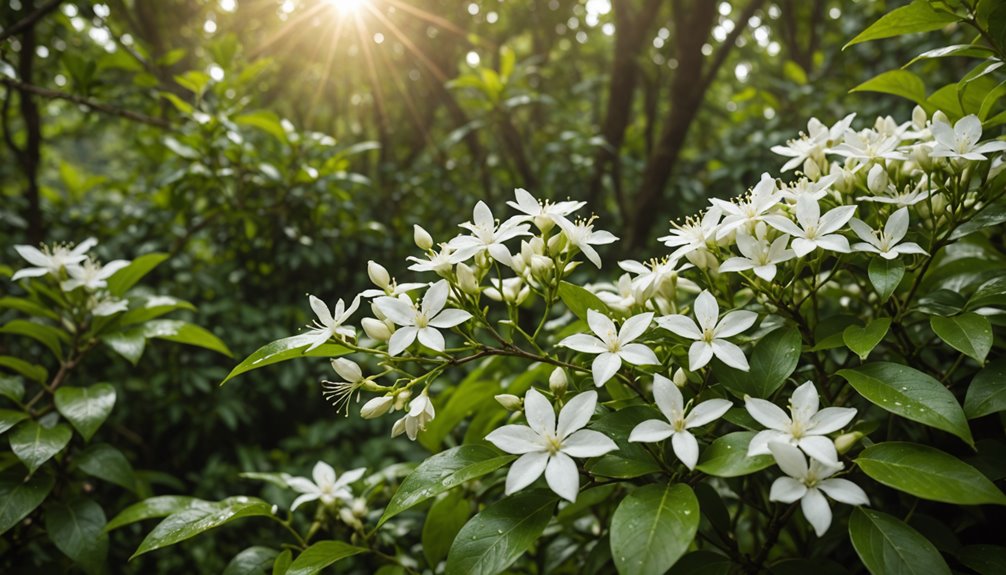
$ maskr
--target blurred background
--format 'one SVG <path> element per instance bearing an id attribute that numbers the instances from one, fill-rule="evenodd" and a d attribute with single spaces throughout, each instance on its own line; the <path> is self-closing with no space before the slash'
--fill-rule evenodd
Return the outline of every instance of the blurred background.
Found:
<path id="1" fill-rule="evenodd" d="M 106 1 L 2 0 L 0 40 L 0 264 L 21 267 L 12 245 L 98 238 L 101 259 L 130 258 L 155 250 L 172 255 L 145 283 L 198 305 L 190 319 L 219 335 L 239 357 L 233 360 L 191 348 L 154 345 L 137 369 L 112 358 L 93 357 L 93 379 L 114 381 L 121 392 L 111 429 L 137 469 L 163 493 L 186 493 L 211 500 L 243 491 L 258 495 L 263 485 L 238 478 L 239 471 L 286 471 L 304 476 L 319 458 L 341 469 L 419 459 L 425 448 L 405 440 L 387 441 L 391 422 L 340 416 L 321 397 L 319 380 L 334 374 L 323 359 L 266 368 L 217 386 L 236 362 L 266 342 L 295 333 L 310 321 L 307 292 L 333 303 L 367 288 L 366 261 L 379 260 L 401 281 L 412 280 L 403 258 L 413 253 L 412 224 L 421 224 L 445 242 L 481 198 L 499 211 L 517 186 L 543 198 L 588 200 L 602 227 L 623 238 L 605 255 L 611 280 L 620 255 L 641 259 L 666 253 L 656 240 L 674 219 L 691 214 L 711 198 L 743 194 L 764 170 L 776 173 L 783 162 L 768 149 L 796 135 L 813 115 L 830 124 L 850 112 L 909 120 L 911 105 L 892 96 L 848 92 L 854 86 L 931 48 L 955 43 L 944 34 L 841 47 L 897 2 L 836 0 L 121 0 Z M 154 554 L 129 563 L 134 572 L 217 571 L 256 535 L 251 525 L 184 544 L 182 553 Z M 111 564 L 121 566 L 144 532 L 138 526 L 114 532 Z M 933 59 L 912 68 L 936 87 L 965 73 Z M 120 509 L 134 499 L 101 484 Z"/>

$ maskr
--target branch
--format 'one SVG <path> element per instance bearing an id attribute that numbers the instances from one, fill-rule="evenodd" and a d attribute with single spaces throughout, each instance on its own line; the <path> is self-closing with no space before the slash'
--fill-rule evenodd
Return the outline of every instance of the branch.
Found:
<path id="1" fill-rule="evenodd" d="M 9 88 L 36 95 L 44 98 L 68 101 L 98 112 L 120 117 L 141 123 L 171 130 L 172 126 L 170 122 L 135 112 L 118 108 L 84 97 L 68 93 L 41 87 L 6 78 L 0 78 L 0 83 Z"/>
<path id="2" fill-rule="evenodd" d="M 37 8 L 32 12 L 10 27 L 0 31 L 0 43 L 11 37 L 21 32 L 34 26 L 36 22 L 52 11 L 59 7 L 63 0 L 48 0 L 50 1 Z"/>

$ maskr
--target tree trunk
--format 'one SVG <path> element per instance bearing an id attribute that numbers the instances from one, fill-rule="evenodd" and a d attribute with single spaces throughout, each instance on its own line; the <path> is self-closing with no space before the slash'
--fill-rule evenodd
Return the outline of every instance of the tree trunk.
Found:
<path id="1" fill-rule="evenodd" d="M 21 168 L 27 179 L 25 194 L 27 205 L 25 213 L 28 241 L 33 244 L 39 244 L 45 238 L 45 227 L 40 202 L 40 188 L 38 182 L 38 173 L 41 157 L 41 120 L 36 102 L 32 93 L 26 90 L 21 90 L 19 99 L 21 113 L 26 134 L 26 143 L 21 155 Z M 36 48 L 35 22 L 22 32 L 20 49 L 18 57 L 18 73 L 22 83 L 33 84 L 34 61 Z M 34 9 L 34 0 L 27 0 L 24 6 L 26 13 Z"/>

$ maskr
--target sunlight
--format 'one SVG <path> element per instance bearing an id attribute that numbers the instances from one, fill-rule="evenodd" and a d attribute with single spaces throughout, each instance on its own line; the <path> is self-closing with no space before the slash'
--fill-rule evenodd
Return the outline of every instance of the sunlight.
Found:
<path id="1" fill-rule="evenodd" d="M 368 3 L 368 0 L 323 0 L 328 4 L 344 12 L 353 12 L 358 10 Z"/>

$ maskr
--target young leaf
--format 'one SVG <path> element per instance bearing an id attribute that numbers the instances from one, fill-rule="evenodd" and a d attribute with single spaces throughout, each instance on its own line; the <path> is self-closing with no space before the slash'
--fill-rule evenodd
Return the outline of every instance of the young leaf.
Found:
<path id="1" fill-rule="evenodd" d="M 503 571 L 533 545 L 550 521 L 558 499 L 550 492 L 538 489 L 518 493 L 500 500 L 486 508 L 467 522 L 458 534 L 450 548 L 445 571 L 446 575 L 495 575 Z"/>
<path id="2" fill-rule="evenodd" d="M 915 0 L 911 4 L 895 9 L 883 16 L 845 45 L 843 50 L 853 45 L 871 40 L 887 38 L 905 34 L 925 32 L 940 29 L 951 23 L 957 22 L 959 17 L 951 13 L 936 9 L 925 0 Z"/>
<path id="3" fill-rule="evenodd" d="M 137 488 L 135 472 L 128 460 L 122 452 L 110 445 L 102 443 L 97 443 L 87 448 L 74 458 L 75 467 L 94 477 L 113 483 L 136 493 Z"/>
<path id="4" fill-rule="evenodd" d="M 228 564 L 222 575 L 268 575 L 272 570 L 271 568 L 279 552 L 272 548 L 261 546 L 253 546 L 243 550 L 234 557 Z"/>
<path id="5" fill-rule="evenodd" d="M 903 442 L 885 442 L 867 447 L 856 460 L 857 465 L 870 477 L 885 485 L 924 499 L 962 505 L 997 504 L 1006 506 L 1006 496 L 991 481 L 975 468 L 952 456 L 934 448 L 918 444 Z"/>
<path id="6" fill-rule="evenodd" d="M 27 314 L 50 319 L 57 322 L 60 318 L 59 314 L 31 300 L 27 299 L 7 296 L 0 298 L 0 308 L 8 308 L 17 310 Z"/>
<path id="7" fill-rule="evenodd" d="M 736 477 L 750 474 L 774 465 L 774 460 L 771 455 L 761 455 L 750 457 L 747 454 L 749 443 L 756 433 L 749 431 L 738 431 L 721 436 L 702 452 L 701 458 L 695 469 L 714 477 Z"/>
<path id="8" fill-rule="evenodd" d="M 114 387 L 107 383 L 99 383 L 86 388 L 79 388 L 67 386 L 57 389 L 54 395 L 54 400 L 56 408 L 82 436 L 86 442 L 90 440 L 112 411 L 116 400 L 116 392 Z"/>
<path id="9" fill-rule="evenodd" d="M 659 575 L 665 573 L 688 549 L 697 532 L 700 520 L 699 503 L 692 490 L 685 484 L 669 485 L 648 485 L 635 490 L 622 500 L 612 516 L 610 541 L 612 554 L 618 572 L 623 575 Z"/>
<path id="10" fill-rule="evenodd" d="M 54 477 L 47 473 L 37 473 L 25 482 L 23 470 L 12 470 L 0 476 L 0 536 L 16 525 L 43 502 L 54 486 Z"/>
<path id="11" fill-rule="evenodd" d="M 904 276 L 905 270 L 905 265 L 900 259 L 888 260 L 884 258 L 876 257 L 870 263 L 868 269 L 868 276 L 870 281 L 877 293 L 881 303 L 886 302 L 896 290 Z"/>
<path id="12" fill-rule="evenodd" d="M 849 534 L 855 550 L 872 575 L 887 575 L 893 573 L 908 575 L 950 575 L 951 571 L 935 546 L 914 529 L 895 517 L 877 511 L 856 507 L 853 512 L 849 522 Z"/>
<path id="13" fill-rule="evenodd" d="M 881 342 L 886 335 L 891 325 L 891 318 L 877 318 L 870 321 L 865 327 L 853 326 L 847 327 L 843 332 L 843 340 L 848 348 L 857 354 L 861 360 L 865 360 L 873 349 Z"/>
<path id="14" fill-rule="evenodd" d="M 447 556 L 451 545 L 460 530 L 468 520 L 471 514 L 470 505 L 459 490 L 450 493 L 445 497 L 435 502 L 430 508 L 423 525 L 422 536 L 422 549 L 429 565 L 435 566 Z"/>
<path id="15" fill-rule="evenodd" d="M 51 428 L 47 428 L 34 421 L 26 421 L 21 423 L 10 433 L 9 438 L 11 449 L 28 468 L 31 473 L 35 472 L 39 467 L 66 447 L 72 436 L 72 430 L 65 424 L 60 423 Z"/>
<path id="16" fill-rule="evenodd" d="M 45 525 L 48 536 L 58 549 L 80 566 L 89 574 L 103 572 L 108 550 L 108 537 L 104 529 L 106 518 L 102 508 L 92 500 L 81 498 L 68 503 L 57 503 L 47 506 L 45 513 Z"/>
<path id="17" fill-rule="evenodd" d="M 875 362 L 853 369 L 840 370 L 836 373 L 847 380 L 863 397 L 882 408 L 901 417 L 949 432 L 959 437 L 973 447 L 974 441 L 963 410 L 952 393 L 938 381 L 926 374 L 904 365 L 886 362 Z"/>
<path id="18" fill-rule="evenodd" d="M 801 352 L 802 338 L 797 328 L 781 327 L 764 336 L 755 346 L 750 358 L 750 370 L 745 372 L 731 368 L 718 361 L 714 363 L 714 372 L 726 388 L 739 397 L 746 395 L 762 398 L 771 396 L 796 369 Z"/>
<path id="19" fill-rule="evenodd" d="M 269 365 L 301 357 L 334 357 L 348 353 L 349 349 L 335 344 L 324 344 L 310 351 L 306 351 L 313 341 L 315 337 L 303 334 L 274 341 L 260 348 L 235 367 L 221 383 L 222 384 L 241 374 Z"/>
<path id="20" fill-rule="evenodd" d="M 313 575 L 345 558 L 368 551 L 367 549 L 353 546 L 340 541 L 319 541 L 309 547 L 295 559 L 286 571 L 286 575 Z"/>
<path id="21" fill-rule="evenodd" d="M 515 458 L 508 455 L 501 456 L 496 450 L 480 445 L 462 445 L 432 456 L 418 466 L 402 483 L 393 496 L 378 524 L 379 526 L 392 517 L 424 501 L 465 482 L 485 475 L 507 464 Z"/>
<path id="22" fill-rule="evenodd" d="M 204 532 L 241 518 L 257 516 L 270 516 L 272 512 L 272 505 L 260 499 L 243 496 L 237 496 L 204 506 L 192 507 L 172 514 L 162 521 L 145 538 L 131 559 L 148 552 L 178 543 Z"/>
<path id="23" fill-rule="evenodd" d="M 179 511 L 193 507 L 206 507 L 211 506 L 215 503 L 188 496 L 175 496 L 170 495 L 152 497 L 139 502 L 128 507 L 106 524 L 105 530 L 110 531 L 129 524 L 152 518 L 163 518 Z"/>
<path id="24" fill-rule="evenodd" d="M 108 290 L 111 295 L 118 297 L 122 296 L 141 279 L 156 267 L 168 258 L 169 254 L 159 253 L 149 253 L 141 256 L 132 261 L 129 265 L 119 270 L 108 279 Z"/>
<path id="25" fill-rule="evenodd" d="M 580 286 L 565 281 L 561 281 L 558 290 L 559 296 L 570 311 L 580 319 L 586 322 L 587 312 L 590 308 L 605 314 L 609 314 L 609 309 L 596 295 Z"/>
<path id="26" fill-rule="evenodd" d="M 1006 411 L 1006 363 L 1006 359 L 1000 358 L 989 363 L 975 376 L 967 390 L 964 405 L 964 411 L 969 419 L 976 419 L 997 412 Z"/>
<path id="27" fill-rule="evenodd" d="M 968 312 L 951 317 L 944 317 L 934 316 L 930 318 L 930 324 L 934 332 L 946 343 L 953 348 L 983 364 L 992 346 L 993 340 L 993 335 L 990 322 L 987 318 L 972 312 Z"/>

